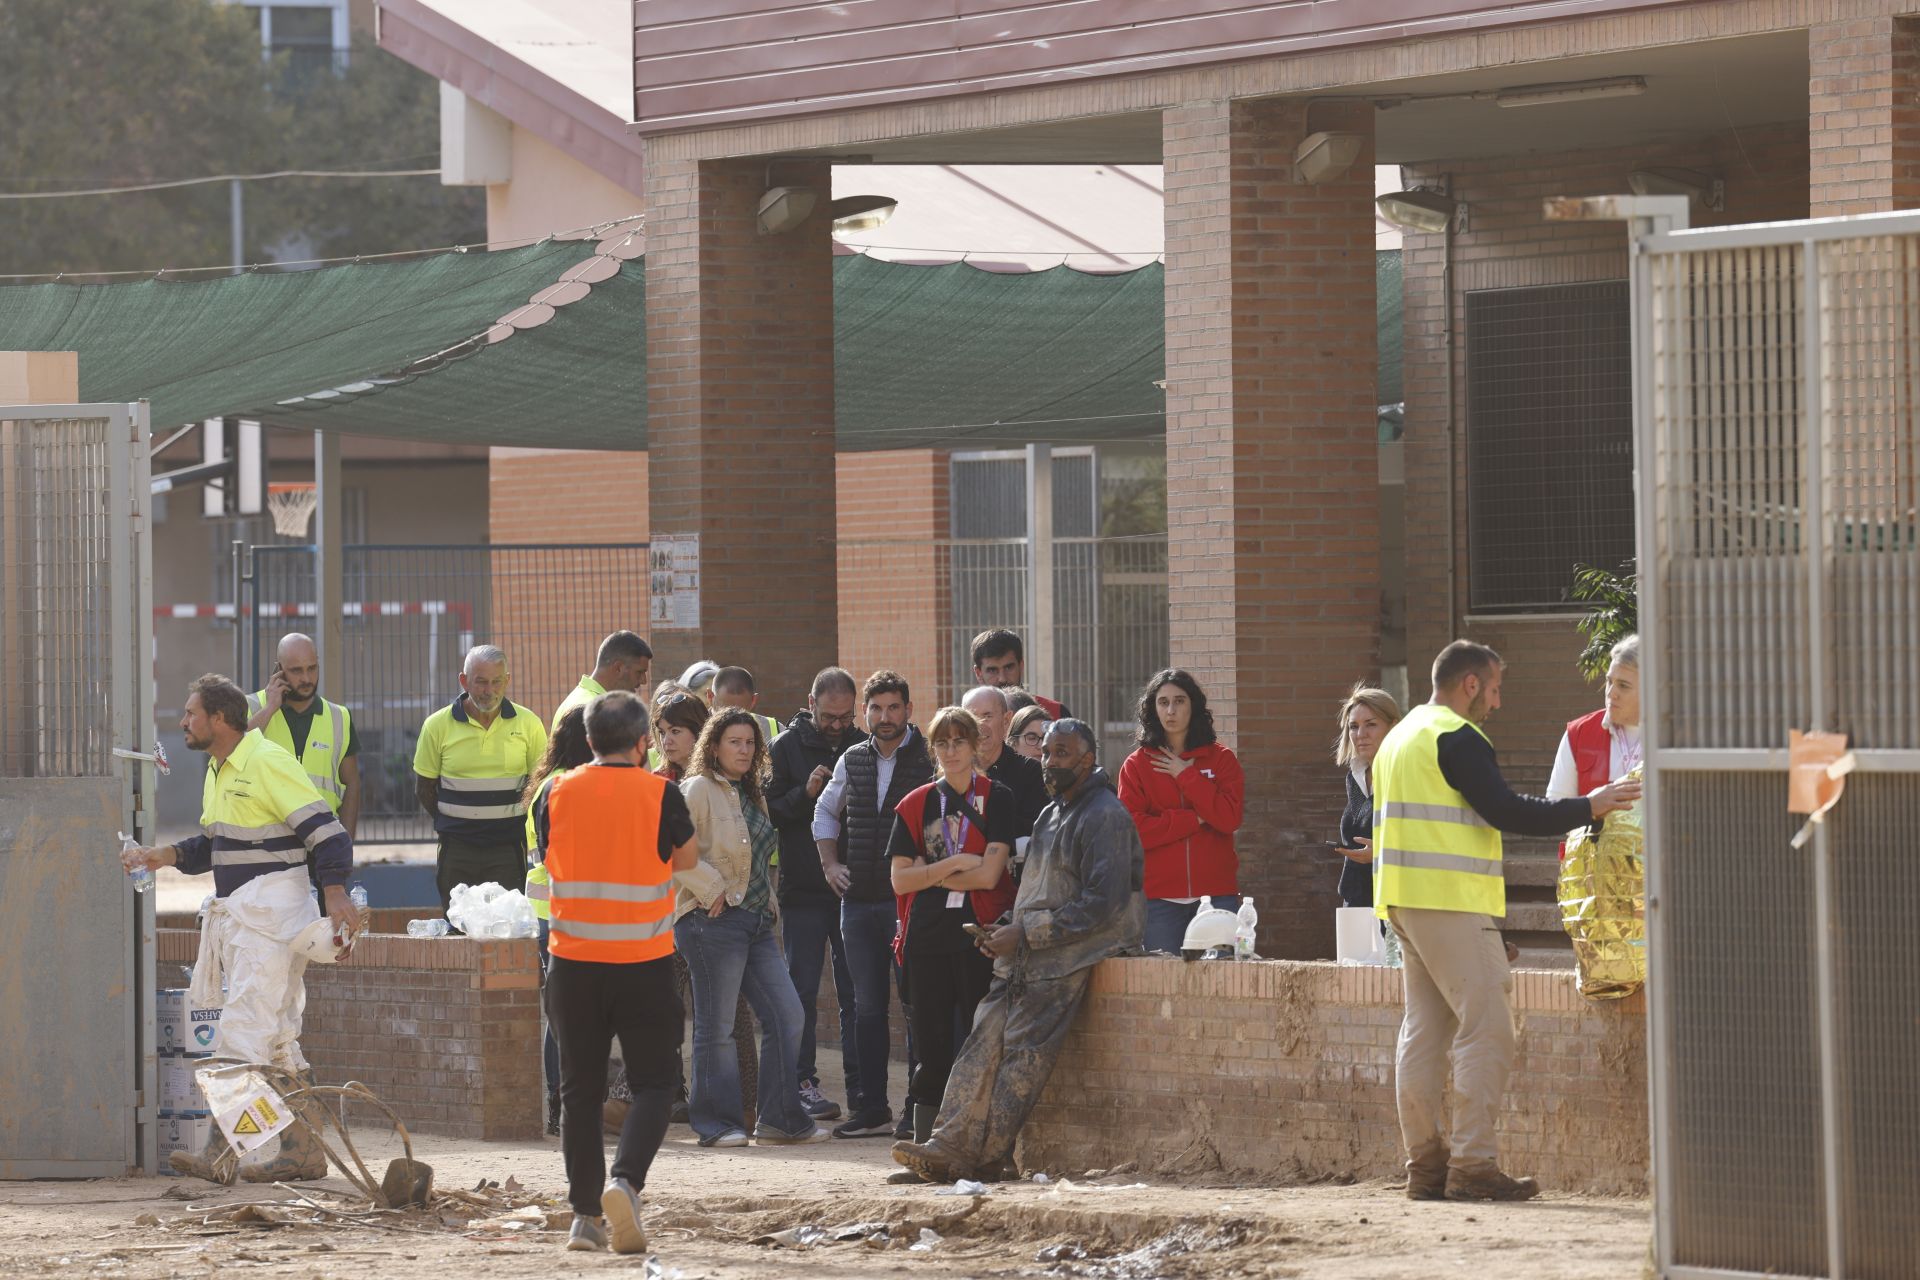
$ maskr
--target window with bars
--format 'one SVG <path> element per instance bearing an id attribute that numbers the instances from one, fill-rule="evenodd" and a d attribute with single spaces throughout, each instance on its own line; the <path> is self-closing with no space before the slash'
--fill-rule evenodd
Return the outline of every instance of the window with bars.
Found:
<path id="1" fill-rule="evenodd" d="M 1626 281 L 1468 292 L 1465 298 L 1470 606 L 1476 610 L 1511 611 L 1565 607 L 1576 566 L 1617 567 L 1634 555 L 1634 504 L 1632 475 L 1630 321 Z"/>

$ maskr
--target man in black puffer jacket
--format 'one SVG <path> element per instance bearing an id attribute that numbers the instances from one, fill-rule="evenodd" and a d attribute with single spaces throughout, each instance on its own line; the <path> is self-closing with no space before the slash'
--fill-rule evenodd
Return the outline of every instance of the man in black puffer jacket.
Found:
<path id="1" fill-rule="evenodd" d="M 891 944 L 898 924 L 886 847 L 896 806 L 909 792 L 932 779 L 935 771 L 923 737 L 914 729 L 908 684 L 898 673 L 884 669 L 867 678 L 861 694 L 869 739 L 843 753 L 816 804 L 812 829 L 825 878 L 841 899 L 841 929 L 856 994 L 855 1049 L 861 1091 L 850 1099 L 852 1117 L 833 1131 L 836 1137 L 891 1136 L 895 1131 L 888 1096 L 889 1009 L 895 968 Z"/>
<path id="2" fill-rule="evenodd" d="M 854 1033 L 857 1006 L 840 927 L 840 899 L 825 877 L 811 829 L 816 804 L 843 752 L 867 738 L 855 725 L 856 683 L 846 670 L 831 666 L 815 676 L 806 709 L 797 713 L 771 746 L 771 777 L 764 794 L 780 840 L 779 904 L 786 965 L 803 1009 L 803 1027 L 798 1059 L 799 1089 L 807 1110 L 818 1122 L 840 1118 L 841 1108 L 822 1093 L 816 1067 L 817 1000 L 826 951 L 830 946 L 840 1018 L 842 1056 L 850 1100 L 861 1096 Z"/>

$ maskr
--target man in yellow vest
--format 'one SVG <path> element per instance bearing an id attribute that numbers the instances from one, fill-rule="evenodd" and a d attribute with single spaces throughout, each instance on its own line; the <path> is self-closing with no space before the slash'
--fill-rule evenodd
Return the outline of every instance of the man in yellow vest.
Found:
<path id="1" fill-rule="evenodd" d="M 1459 639 L 1442 650 L 1432 666 L 1433 698 L 1404 717 L 1384 739 L 1373 762 L 1375 910 L 1398 936 L 1404 959 L 1405 1012 L 1396 1054 L 1396 1100 L 1408 1167 L 1407 1197 L 1418 1200 L 1525 1200 L 1539 1193 L 1534 1179 L 1510 1177 L 1498 1165 L 1496 1122 L 1515 1054 L 1510 964 L 1497 922 L 1506 915 L 1501 832 L 1554 838 L 1638 799 L 1640 782 L 1626 779 L 1573 799 L 1550 801 L 1514 793 L 1505 781 L 1482 725 L 1501 706 L 1502 659 L 1490 647 Z M 1449 1138 L 1442 1119 L 1449 1058 L 1453 1067 L 1454 1110 Z"/>
<path id="2" fill-rule="evenodd" d="M 653 653 L 646 641 L 632 630 L 621 630 L 608 635 L 601 643 L 597 652 L 595 669 L 591 674 L 582 676 L 574 689 L 568 693 L 554 713 L 550 725 L 550 732 L 567 712 L 577 705 L 583 707 L 600 695 L 613 690 L 636 692 L 645 690 L 649 680 Z"/>
<path id="3" fill-rule="evenodd" d="M 693 821 L 678 787 L 638 767 L 649 733 L 647 707 L 632 693 L 615 690 L 590 702 L 584 722 L 593 760 L 560 776 L 534 800 L 533 821 L 551 876 L 551 960 L 543 997 L 548 1019 L 560 1044 L 563 1154 L 574 1215 L 568 1249 L 591 1251 L 643 1254 L 647 1251 L 638 1196 L 666 1131 L 680 1058 L 684 1013 L 674 977 L 674 878 L 700 868 Z M 633 1100 L 623 1124 L 609 1180 L 600 1181 L 606 1170 L 601 1128 L 611 1042 L 617 1036 Z"/>
<path id="4" fill-rule="evenodd" d="M 356 838 L 361 799 L 357 736 L 349 709 L 318 696 L 319 660 L 314 640 L 303 633 L 290 633 L 279 640 L 274 668 L 265 689 L 250 695 L 248 729 L 256 730 L 299 760 L 310 781 L 329 804 L 350 837 Z"/>

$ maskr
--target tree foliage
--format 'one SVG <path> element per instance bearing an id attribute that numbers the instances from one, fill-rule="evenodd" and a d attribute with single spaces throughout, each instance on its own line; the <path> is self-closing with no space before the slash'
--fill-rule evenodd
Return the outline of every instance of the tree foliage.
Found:
<path id="1" fill-rule="evenodd" d="M 1576 567 L 1572 598 L 1592 606 L 1576 624 L 1576 629 L 1586 637 L 1586 643 L 1578 661 L 1581 672 L 1591 682 L 1604 678 L 1613 646 L 1621 640 L 1637 632 L 1637 575 L 1635 562 L 1630 560 L 1616 571 L 1586 566 Z"/>
<path id="2" fill-rule="evenodd" d="M 360 42 L 341 75 L 294 76 L 284 59 L 263 62 L 256 16 L 247 7 L 200 0 L 2 0 L 0 15 L 0 191 L 20 192 L 128 185 L 222 174 L 297 169 L 396 169 L 436 167 L 438 153 L 437 82 L 375 47 Z M 0 273 L 74 273 L 210 266 L 231 262 L 229 186 L 222 183 L 155 192 L 0 202 Z M 325 256 L 426 247 L 484 239 L 484 200 L 479 192 L 422 179 L 286 180 L 245 184 L 245 257 L 261 262 L 277 247 L 299 244 Z"/>

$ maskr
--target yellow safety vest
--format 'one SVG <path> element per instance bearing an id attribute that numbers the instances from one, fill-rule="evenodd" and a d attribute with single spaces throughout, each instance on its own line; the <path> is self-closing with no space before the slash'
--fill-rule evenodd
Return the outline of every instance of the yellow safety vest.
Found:
<path id="1" fill-rule="evenodd" d="M 1473 810 L 1465 797 L 1445 780 L 1438 763 L 1438 739 L 1465 726 L 1485 736 L 1478 727 L 1445 706 L 1429 703 L 1416 707 L 1385 736 L 1372 765 L 1375 915 L 1384 920 L 1390 907 L 1447 910 L 1504 917 L 1505 901 L 1501 835 Z"/>
<path id="2" fill-rule="evenodd" d="M 534 860 L 527 871 L 524 892 L 531 904 L 534 913 L 540 920 L 550 920 L 551 877 L 545 864 L 545 850 L 538 845 L 534 820 L 534 806 L 529 804 L 526 820 L 526 846 Z M 536 798 L 549 792 L 555 780 L 566 773 L 566 769 L 558 769 L 541 782 Z"/>
<path id="3" fill-rule="evenodd" d="M 309 779 L 337 814 L 344 797 L 344 787 L 339 777 L 340 766 L 351 738 L 351 714 L 346 707 L 322 699 L 298 758 Z M 282 708 L 259 730 L 265 738 L 293 754 L 293 738 Z M 265 707 L 266 691 L 258 691 L 249 696 L 250 714 L 257 714 Z"/>

